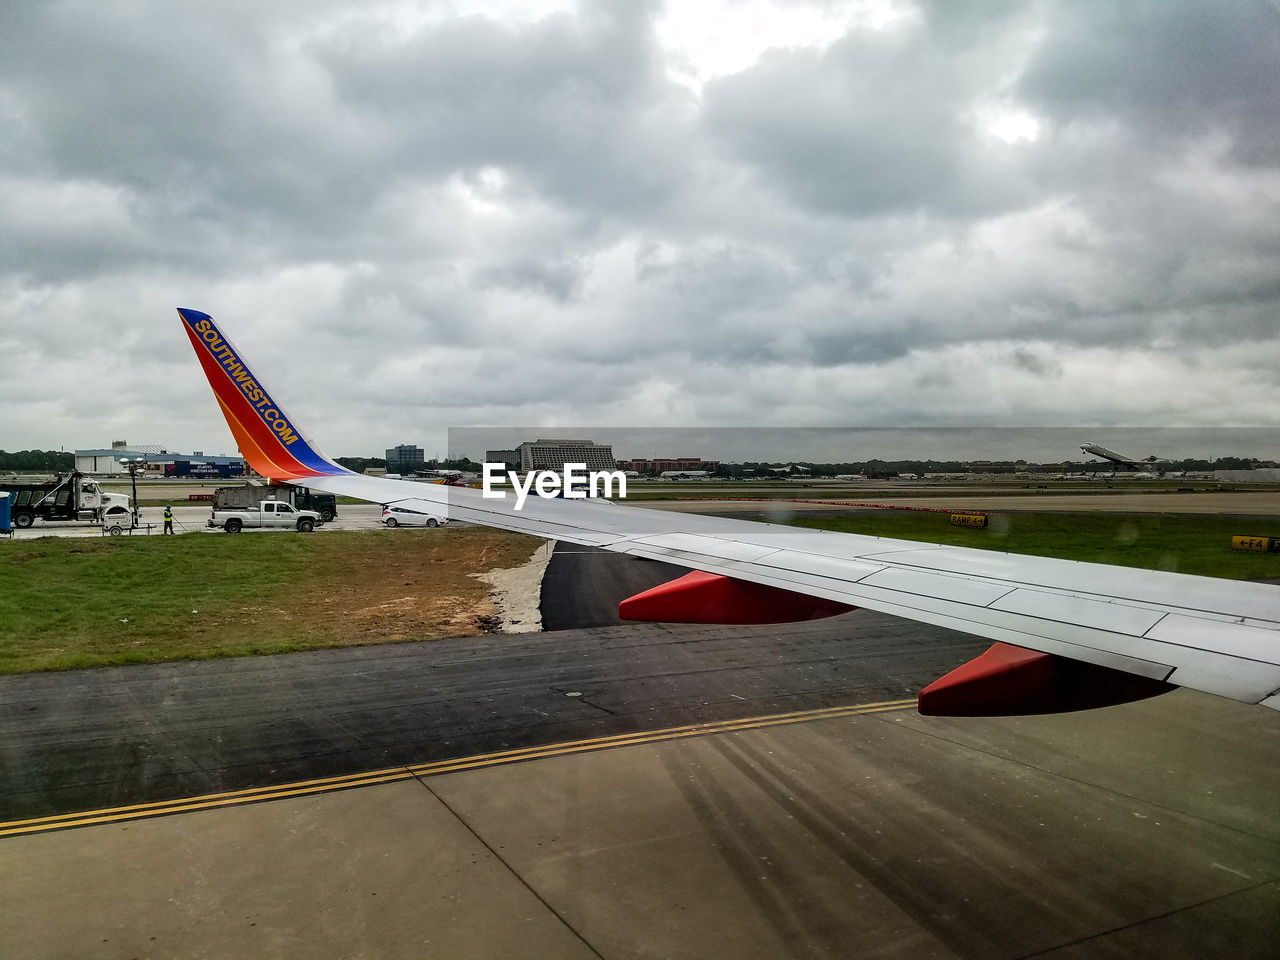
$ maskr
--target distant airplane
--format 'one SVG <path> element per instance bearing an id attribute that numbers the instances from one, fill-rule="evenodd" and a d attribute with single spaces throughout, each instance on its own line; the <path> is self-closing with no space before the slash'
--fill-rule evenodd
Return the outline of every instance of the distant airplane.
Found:
<path id="1" fill-rule="evenodd" d="M 518 510 L 510 498 L 484 497 L 484 491 L 358 475 L 325 457 L 249 368 L 243 357 L 206 313 L 177 310 L 241 453 L 264 478 L 358 499 L 440 514 L 457 519 L 676 564 L 694 572 L 622 601 L 618 612 L 626 620 L 735 624 L 793 622 L 830 616 L 863 607 L 996 640 L 988 651 L 920 691 L 919 710 L 926 715 L 981 716 L 1046 713 L 1110 705 L 1154 696 L 1178 685 L 1280 710 L 1280 586 L 799 528 L 737 519 L 636 508 L 602 501 L 529 497 Z"/>
<path id="2" fill-rule="evenodd" d="M 1143 460 L 1133 460 L 1100 445 L 1092 443 L 1085 443 L 1080 446 L 1081 451 L 1104 459 L 1126 470 L 1150 472 L 1151 465 L 1169 463 L 1169 460 L 1150 456 Z"/>

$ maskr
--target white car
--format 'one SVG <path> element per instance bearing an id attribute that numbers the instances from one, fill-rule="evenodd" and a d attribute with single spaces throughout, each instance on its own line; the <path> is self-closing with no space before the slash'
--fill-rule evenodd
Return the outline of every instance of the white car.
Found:
<path id="1" fill-rule="evenodd" d="M 392 528 L 400 526 L 417 526 L 436 527 L 445 525 L 449 522 L 448 518 L 425 512 L 397 506 L 387 506 L 383 508 L 382 521 L 387 527 Z"/>

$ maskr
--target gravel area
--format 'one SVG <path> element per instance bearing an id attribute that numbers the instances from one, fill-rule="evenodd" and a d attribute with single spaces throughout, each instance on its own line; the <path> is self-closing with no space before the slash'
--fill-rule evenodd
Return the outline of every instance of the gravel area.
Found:
<path id="1" fill-rule="evenodd" d="M 496 605 L 501 623 L 497 632 L 508 633 L 538 632 L 542 630 L 540 606 L 542 580 L 555 547 L 555 541 L 548 541 L 538 548 L 528 562 L 517 567 L 473 575 L 494 587 L 491 596 Z"/>

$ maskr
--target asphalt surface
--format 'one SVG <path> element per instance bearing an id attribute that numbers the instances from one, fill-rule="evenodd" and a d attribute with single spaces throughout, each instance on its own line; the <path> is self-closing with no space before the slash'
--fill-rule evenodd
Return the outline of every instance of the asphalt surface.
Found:
<path id="1" fill-rule="evenodd" d="M 0 677 L 0 768 L 4 771 L 0 821 L 256 787 L 507 749 L 705 721 L 915 696 L 918 688 L 984 649 L 988 644 L 967 636 L 858 610 L 831 620 L 786 626 L 728 627 L 647 624 L 562 631 L 552 634 L 497 635 L 267 656 Z"/>
<path id="2" fill-rule="evenodd" d="M 586 546 L 557 542 L 543 579 L 541 609 L 543 630 L 553 631 L 602 626 L 617 626 L 631 622 L 620 619 L 616 609 L 621 600 L 689 573 L 687 568 L 656 561 L 643 560 Z"/>

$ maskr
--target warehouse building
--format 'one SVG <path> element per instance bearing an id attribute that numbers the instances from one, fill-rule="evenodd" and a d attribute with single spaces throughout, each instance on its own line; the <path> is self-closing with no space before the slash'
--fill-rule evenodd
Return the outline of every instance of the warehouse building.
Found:
<path id="1" fill-rule="evenodd" d="M 643 474 L 688 473 L 713 473 L 720 467 L 720 460 L 706 460 L 700 457 L 667 458 L 637 458 L 630 460 L 619 461 L 619 468 Z"/>
<path id="2" fill-rule="evenodd" d="M 75 469 L 83 474 L 101 476 L 128 475 L 128 470 L 120 463 L 120 459 L 141 459 L 145 461 L 145 474 L 184 477 L 231 477 L 245 475 L 245 461 L 241 456 L 207 455 L 200 451 L 187 454 L 169 451 L 161 446 L 132 444 L 114 440 L 110 449 L 87 449 L 75 451 Z"/>

